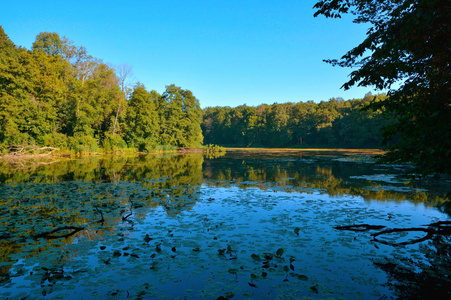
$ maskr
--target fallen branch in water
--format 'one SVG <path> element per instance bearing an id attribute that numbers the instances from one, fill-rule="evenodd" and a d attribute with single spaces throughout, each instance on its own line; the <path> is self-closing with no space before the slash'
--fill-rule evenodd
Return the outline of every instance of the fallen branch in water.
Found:
<path id="1" fill-rule="evenodd" d="M 400 228 L 388 229 L 375 233 L 371 234 L 373 241 L 388 245 L 395 246 L 408 245 L 418 243 L 430 239 L 435 235 L 451 235 L 451 221 L 440 221 L 434 223 L 423 225 L 421 226 L 426 226 L 429 228 Z M 383 240 L 378 238 L 378 236 L 399 232 L 424 232 L 427 234 L 421 238 L 413 239 L 408 241 L 402 242 L 392 242 Z M 361 224 L 356 225 L 334 226 L 333 228 L 339 230 L 362 231 L 375 230 L 385 228 L 386 226 L 379 225 Z"/>
<path id="2" fill-rule="evenodd" d="M 418 243 L 426 240 L 431 238 L 434 234 L 438 233 L 438 231 L 433 229 L 419 228 L 396 228 L 392 229 L 384 230 L 383 231 L 376 233 L 372 234 L 373 238 L 373 240 L 383 244 L 394 246 L 408 245 Z M 388 234 L 396 232 L 413 232 L 411 231 L 418 232 L 425 232 L 427 233 L 424 237 L 404 242 L 397 243 L 395 242 L 391 242 L 378 239 L 377 240 L 377 236 L 385 234 Z"/>
<path id="3" fill-rule="evenodd" d="M 381 229 L 386 227 L 387 226 L 379 225 L 361 224 L 357 224 L 359 225 L 354 225 L 338 226 L 332 227 L 339 230 L 361 231 L 376 230 L 377 230 Z"/>
<path id="4" fill-rule="evenodd" d="M 130 214 L 127 215 L 122 217 L 123 222 L 124 221 L 133 214 L 132 213 L 131 211 Z"/>
<path id="5" fill-rule="evenodd" d="M 451 221 L 439 221 L 437 222 L 425 225 L 421 225 L 424 226 L 437 227 L 441 227 L 443 225 L 451 225 Z"/>
<path id="6" fill-rule="evenodd" d="M 133 195 L 133 194 L 129 197 L 130 205 L 130 214 L 127 215 L 122 217 L 123 222 L 124 221 L 133 214 L 132 207 L 133 209 L 133 202 L 131 198 Z"/>
<path id="7" fill-rule="evenodd" d="M 49 239 L 66 238 L 71 236 L 80 231 L 85 229 L 85 227 L 67 226 L 61 226 L 63 227 L 59 227 L 51 231 L 42 233 L 35 236 L 35 238 L 37 238 L 41 237 Z M 73 230 L 73 231 L 66 234 L 58 235 L 53 235 L 53 234 L 64 230 Z"/>
<path id="8" fill-rule="evenodd" d="M 96 222 L 98 223 L 102 223 L 103 226 L 104 221 L 105 221 L 103 213 L 98 207 L 96 207 L 94 208 L 96 212 L 100 213 L 101 217 L 101 219 Z"/>

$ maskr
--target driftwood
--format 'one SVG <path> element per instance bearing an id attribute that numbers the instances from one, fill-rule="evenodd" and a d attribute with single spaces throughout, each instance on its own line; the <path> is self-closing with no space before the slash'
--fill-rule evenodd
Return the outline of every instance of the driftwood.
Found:
<path id="1" fill-rule="evenodd" d="M 451 235 L 451 221 L 441 221 L 433 223 L 424 225 L 422 226 L 427 226 L 427 228 L 400 228 L 388 229 L 371 234 L 373 241 L 388 245 L 395 246 L 408 245 L 418 243 L 430 239 L 435 235 Z M 415 239 L 403 242 L 391 242 L 380 239 L 378 237 L 385 234 L 396 233 L 399 232 L 425 232 L 426 235 L 420 238 Z M 361 231 L 376 230 L 381 229 L 387 226 L 364 224 L 358 224 L 356 225 L 334 226 L 335 229 L 340 230 Z"/>
<path id="2" fill-rule="evenodd" d="M 85 229 L 85 227 L 67 226 L 62 226 L 48 232 L 46 232 L 39 234 L 35 236 L 37 238 L 42 237 L 48 239 L 66 238 L 71 236 L 80 231 Z M 64 230 L 74 230 L 66 234 L 56 235 L 53 234 Z"/>
<path id="3" fill-rule="evenodd" d="M 46 152 L 47 155 L 49 155 L 54 151 L 59 150 L 59 148 L 51 147 L 40 147 L 28 145 L 13 145 L 9 148 L 11 156 L 12 155 L 17 155 L 15 156 L 26 155 L 30 153 L 36 154 L 34 153 L 39 153 Z"/>
<path id="4" fill-rule="evenodd" d="M 395 229 L 390 229 L 384 230 L 380 232 L 372 234 L 374 242 L 375 241 L 384 244 L 394 246 L 408 245 L 418 243 L 426 240 L 432 238 L 432 236 L 436 233 L 438 233 L 437 230 L 424 228 L 393 228 Z M 392 233 L 397 232 L 413 232 L 411 231 L 422 232 L 426 232 L 426 235 L 424 237 L 404 242 L 397 243 L 381 240 L 377 238 L 380 235 Z"/>

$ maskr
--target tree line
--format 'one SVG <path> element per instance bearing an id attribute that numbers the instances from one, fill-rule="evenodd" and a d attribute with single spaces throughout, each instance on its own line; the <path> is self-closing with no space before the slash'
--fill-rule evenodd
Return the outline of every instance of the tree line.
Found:
<path id="1" fill-rule="evenodd" d="M 257 107 L 239 106 L 235 108 L 225 107 L 208 107 L 202 110 L 192 92 L 173 85 L 168 85 L 162 95 L 154 90 L 150 91 L 141 83 L 131 84 L 132 68 L 124 64 L 113 67 L 89 55 L 85 47 L 74 45 L 72 41 L 55 33 L 45 32 L 38 34 L 30 50 L 15 45 L 0 26 L 0 152 L 6 152 L 19 145 L 52 146 L 77 152 L 114 151 L 118 149 L 131 148 L 140 151 L 150 151 L 162 146 L 195 148 L 201 146 L 205 137 L 205 143 L 233 146 L 245 146 L 287 147 L 296 146 L 366 148 L 378 148 L 382 139 L 379 130 L 387 123 L 380 111 L 360 110 L 372 101 L 385 101 L 386 95 L 366 95 L 364 99 L 344 100 L 334 98 L 327 102 L 316 103 L 312 101 L 269 105 L 263 104 Z"/>
<path id="2" fill-rule="evenodd" d="M 148 151 L 160 146 L 181 147 L 198 147 L 204 142 L 201 130 L 202 114 L 198 99 L 190 91 L 169 84 L 163 94 L 146 90 L 145 86 L 139 83 L 130 85 L 131 68 L 125 64 L 113 67 L 96 58 L 92 57 L 82 45 L 78 47 L 65 37 L 61 38 L 57 33 L 43 32 L 38 34 L 31 50 L 16 46 L 9 38 L 0 25 L 0 152 L 6 152 L 14 145 L 25 145 L 52 146 L 79 152 L 92 152 L 102 148 L 106 151 L 113 151 L 117 149 L 132 148 L 142 151 Z"/>
<path id="3" fill-rule="evenodd" d="M 263 104 L 256 107 L 243 105 L 234 108 L 228 107 L 208 107 L 203 110 L 203 121 L 202 126 L 205 142 L 220 145 L 244 147 L 308 147 L 349 148 L 380 148 L 383 138 L 380 130 L 392 122 L 388 114 L 383 114 L 383 110 L 367 110 L 363 109 L 370 103 L 384 101 L 388 98 L 385 94 L 373 95 L 369 93 L 362 99 L 344 100 L 340 98 L 335 98 L 317 103 L 310 101 L 306 102 L 275 104 L 269 105 Z"/>

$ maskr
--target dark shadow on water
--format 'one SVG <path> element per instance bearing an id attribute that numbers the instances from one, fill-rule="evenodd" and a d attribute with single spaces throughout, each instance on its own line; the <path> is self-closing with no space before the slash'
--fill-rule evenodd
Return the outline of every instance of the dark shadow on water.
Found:
<path id="1" fill-rule="evenodd" d="M 420 250 L 424 256 L 424 259 L 418 260 L 411 258 L 396 257 L 390 260 L 373 262 L 374 264 L 387 273 L 389 279 L 387 286 L 394 290 L 398 299 L 449 299 L 451 295 L 451 275 L 449 271 L 451 268 L 451 240 L 450 236 L 437 236 L 428 242 L 421 245 Z"/>

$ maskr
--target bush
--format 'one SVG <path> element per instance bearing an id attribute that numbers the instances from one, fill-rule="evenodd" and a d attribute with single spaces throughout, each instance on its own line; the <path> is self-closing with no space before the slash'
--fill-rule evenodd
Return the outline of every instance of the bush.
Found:
<path id="1" fill-rule="evenodd" d="M 159 145 L 155 147 L 155 150 L 158 151 L 176 151 L 177 149 L 177 147 L 172 145 Z"/>
<path id="2" fill-rule="evenodd" d="M 205 147 L 205 152 L 210 153 L 222 152 L 226 152 L 226 148 L 216 145 L 210 144 Z"/>
<path id="3" fill-rule="evenodd" d="M 99 150 L 99 146 L 96 139 L 94 137 L 86 135 L 79 135 L 77 134 L 72 137 L 69 138 L 69 148 L 73 151 L 78 154 L 94 152 L 96 152 Z"/>
<path id="4" fill-rule="evenodd" d="M 112 135 L 108 133 L 103 140 L 102 147 L 103 145 L 103 150 L 106 152 L 113 152 L 119 149 L 123 149 L 127 148 L 127 145 L 125 141 L 119 135 L 113 136 Z"/>
<path id="5" fill-rule="evenodd" d="M 46 134 L 43 136 L 39 138 L 38 143 L 43 146 L 54 147 L 62 149 L 68 149 L 69 140 L 67 136 L 64 134 L 56 132 L 51 132 L 53 133 Z"/>

